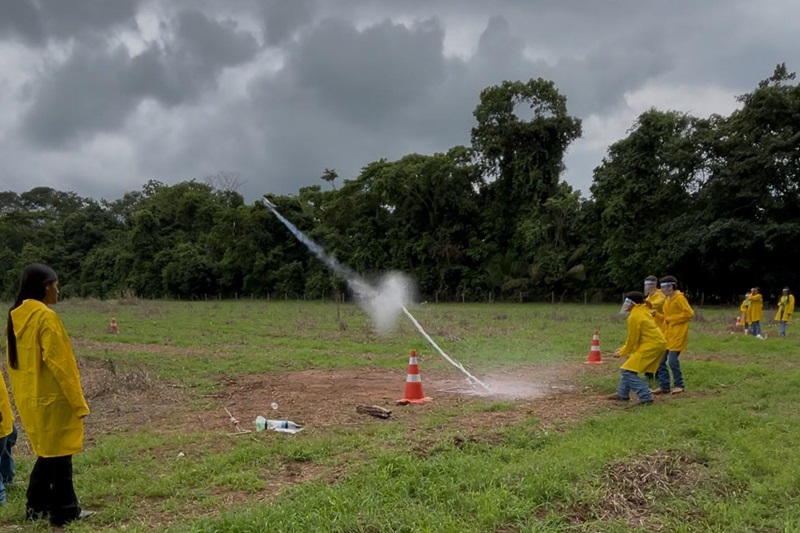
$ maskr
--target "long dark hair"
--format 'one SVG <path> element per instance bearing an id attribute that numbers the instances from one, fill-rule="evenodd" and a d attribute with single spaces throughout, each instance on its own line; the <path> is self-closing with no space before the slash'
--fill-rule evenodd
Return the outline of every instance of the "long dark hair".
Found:
<path id="1" fill-rule="evenodd" d="M 12 319 L 11 312 L 22 304 L 24 300 L 33 299 L 44 302 L 47 286 L 58 279 L 55 271 L 51 268 L 43 264 L 34 263 L 27 266 L 23 271 L 18 292 L 14 303 L 8 314 L 7 327 L 6 331 L 8 351 L 8 362 L 11 369 L 18 369 L 18 357 L 15 332 Z"/>

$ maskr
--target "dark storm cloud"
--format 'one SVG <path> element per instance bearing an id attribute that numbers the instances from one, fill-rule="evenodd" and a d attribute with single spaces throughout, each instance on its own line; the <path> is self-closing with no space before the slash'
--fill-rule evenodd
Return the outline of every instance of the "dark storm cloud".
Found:
<path id="1" fill-rule="evenodd" d="M 312 22 L 317 7 L 315 0 L 294 0 L 290 1 L 280 0 L 267 0 L 261 3 L 261 13 L 263 18 L 266 43 L 274 46 L 287 41 L 292 35 L 295 30 Z"/>
<path id="2" fill-rule="evenodd" d="M 430 153 L 468 142 L 481 89 L 505 80 L 551 79 L 568 98 L 569 111 L 585 119 L 591 141 L 577 141 L 566 165 L 582 168 L 579 186 L 587 191 L 591 168 L 634 118 L 630 95 L 641 105 L 680 105 L 693 112 L 715 109 L 713 100 L 748 91 L 771 73 L 776 62 L 786 61 L 791 70 L 800 70 L 800 54 L 796 46 L 800 4 L 786 0 L 635 1 L 535 0 L 335 0 L 145 0 L 123 1 L 83 0 L 0 0 L 0 176 L 21 176 L 14 187 L 27 187 L 25 176 L 59 176 L 85 194 L 108 189 L 108 173 L 120 176 L 119 193 L 153 177 L 169 182 L 200 177 L 222 170 L 238 171 L 247 182 L 244 191 L 252 197 L 267 191 L 294 193 L 303 185 L 322 183 L 318 178 L 325 167 L 337 168 L 341 177 L 355 177 L 362 166 L 381 157 L 396 158 L 411 152 Z M 698 98 L 674 96 L 684 89 Z"/>
<path id="3" fill-rule="evenodd" d="M 344 20 L 328 19 L 313 27 L 289 52 L 284 67 L 251 85 L 252 109 L 260 111 L 260 121 L 279 134 L 266 133 L 265 150 L 272 155 L 265 177 L 250 184 L 252 188 L 269 184 L 282 192 L 296 191 L 302 183 L 312 183 L 325 167 L 338 168 L 342 177 L 353 177 L 362 165 L 380 158 L 396 158 L 413 151 L 425 153 L 444 151 L 457 144 L 468 144 L 475 121 L 472 112 L 478 104 L 481 89 L 506 79 L 527 79 L 539 77 L 556 80 L 558 87 L 569 96 L 570 111 L 597 112 L 622 104 L 624 91 L 635 88 L 654 72 L 663 70 L 667 63 L 655 59 L 652 51 L 642 48 L 613 50 L 610 58 L 599 52 L 578 60 L 564 60 L 551 64 L 525 58 L 525 41 L 511 31 L 509 22 L 503 17 L 491 17 L 480 35 L 473 55 L 466 59 L 445 56 L 443 47 L 444 33 L 441 21 L 433 20 L 408 26 L 384 21 L 360 30 Z M 615 60 L 623 64 L 613 69 Z"/>
<path id="4" fill-rule="evenodd" d="M 135 16 L 140 7 L 141 0 L 123 0 L 119 1 L 93 0 L 4 0 L 0 5 L 0 39 L 17 36 L 29 45 L 42 45 L 49 39 L 64 39 L 83 36 L 87 33 L 108 30 L 120 25 L 135 26 Z"/>
<path id="5" fill-rule="evenodd" d="M 384 120 L 402 112 L 404 108 L 424 102 L 430 88 L 442 81 L 444 60 L 442 50 L 444 33 L 437 21 L 425 21 L 409 27 L 386 21 L 359 31 L 344 21 L 327 18 L 307 38 L 290 51 L 286 69 L 282 74 L 302 91 L 345 120 L 361 123 L 369 129 L 379 126 Z"/>
<path id="6" fill-rule="evenodd" d="M 34 44 L 40 44 L 44 42 L 45 38 L 44 30 L 38 9 L 31 0 L 19 0 L 15 2 L 10 1 L 0 2 L 0 41 L 4 38 L 8 39 L 19 38 L 27 43 Z"/>
<path id="7" fill-rule="evenodd" d="M 44 146 L 56 147 L 80 141 L 97 132 L 113 130 L 120 127 L 131 112 L 145 99 L 153 99 L 168 107 L 192 101 L 203 91 L 214 87 L 222 69 L 251 61 L 259 46 L 251 33 L 239 30 L 233 22 L 211 20 L 197 11 L 183 11 L 178 14 L 174 22 L 174 31 L 165 44 L 152 43 L 140 54 L 131 56 L 126 45 L 118 45 L 112 49 L 98 48 L 95 42 L 78 44 L 67 60 L 36 80 L 30 110 L 24 118 L 23 128 L 30 139 Z"/>

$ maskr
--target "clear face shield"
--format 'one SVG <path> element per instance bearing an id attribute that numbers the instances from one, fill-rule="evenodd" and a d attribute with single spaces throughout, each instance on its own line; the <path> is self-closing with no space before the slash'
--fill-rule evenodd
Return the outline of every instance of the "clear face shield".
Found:
<path id="1" fill-rule="evenodd" d="M 657 282 L 653 281 L 645 281 L 644 284 L 644 292 L 645 296 L 653 294 L 657 289 Z"/>
<path id="2" fill-rule="evenodd" d="M 674 290 L 674 286 L 675 284 L 671 282 L 661 282 L 660 287 L 665 296 L 669 296 L 673 294 Z"/>
<path id="3" fill-rule="evenodd" d="M 625 299 L 619 312 L 621 314 L 625 314 L 629 313 L 632 308 L 634 307 L 635 303 L 629 298 L 625 298 Z"/>

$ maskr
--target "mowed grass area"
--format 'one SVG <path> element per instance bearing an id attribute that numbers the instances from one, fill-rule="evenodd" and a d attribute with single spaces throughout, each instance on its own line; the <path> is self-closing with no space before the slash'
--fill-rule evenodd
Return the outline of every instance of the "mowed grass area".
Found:
<path id="1" fill-rule="evenodd" d="M 479 399 L 394 409 L 414 415 L 386 421 L 365 417 L 361 424 L 309 429 L 295 436 L 268 432 L 232 437 L 220 430 L 193 423 L 189 413 L 223 409 L 218 396 L 228 378 L 253 374 L 276 377 L 298 370 L 405 370 L 409 349 L 423 354 L 422 374 L 450 369 L 404 318 L 398 330 L 384 337 L 373 333 L 368 319 L 358 307 L 332 302 L 241 301 L 218 302 L 69 301 L 57 307 L 84 365 L 111 365 L 121 376 L 145 374 L 148 380 L 181 391 L 174 421 L 168 415 L 149 422 L 114 424 L 113 418 L 99 416 L 109 396 L 99 396 L 89 404 L 99 415 L 86 420 L 93 437 L 84 453 L 75 457 L 75 484 L 83 505 L 100 512 L 91 522 L 70 526 L 69 531 L 165 531 L 186 532 L 335 531 L 339 532 L 426 531 L 481 532 L 800 531 L 800 364 L 800 329 L 790 329 L 789 338 L 779 339 L 775 327 L 767 327 L 768 340 L 728 334 L 737 310 L 700 309 L 692 327 L 689 350 L 682 357 L 688 393 L 642 409 L 626 409 L 603 400 L 616 386 L 620 361 L 606 355 L 624 341 L 624 320 L 617 305 L 447 304 L 415 306 L 412 312 L 443 349 L 479 376 L 500 369 L 560 368 L 576 384 L 572 392 L 561 395 L 565 406 L 585 403 L 598 406 L 589 416 L 560 416 L 557 402 L 547 422 L 528 413 L 537 400 Z M 9 492 L 9 504 L 0 510 L 0 530 L 46 531 L 46 524 L 23 524 L 24 490 L 33 459 L 22 438 L 18 448 L 18 484 Z M 584 365 L 594 329 L 600 329 L 605 365 L 589 368 Z M 121 334 L 107 334 L 110 317 L 117 317 Z"/>

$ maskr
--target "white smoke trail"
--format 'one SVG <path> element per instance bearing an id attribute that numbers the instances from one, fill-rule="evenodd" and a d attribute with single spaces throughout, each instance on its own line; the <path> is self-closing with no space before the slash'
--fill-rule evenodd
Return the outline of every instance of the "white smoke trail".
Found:
<path id="1" fill-rule="evenodd" d="M 370 317 L 378 333 L 386 333 L 397 325 L 400 313 L 405 313 L 420 333 L 443 358 L 466 375 L 472 383 L 477 383 L 490 392 L 489 387 L 472 375 L 459 363 L 446 354 L 425 331 L 419 323 L 407 309 L 413 299 L 413 288 L 410 279 L 399 272 L 392 272 L 384 276 L 375 288 L 354 271 L 327 254 L 323 248 L 308 237 L 278 212 L 274 204 L 265 199 L 265 204 L 299 241 L 303 243 L 314 255 L 346 281 L 355 295 L 357 303 Z"/>

